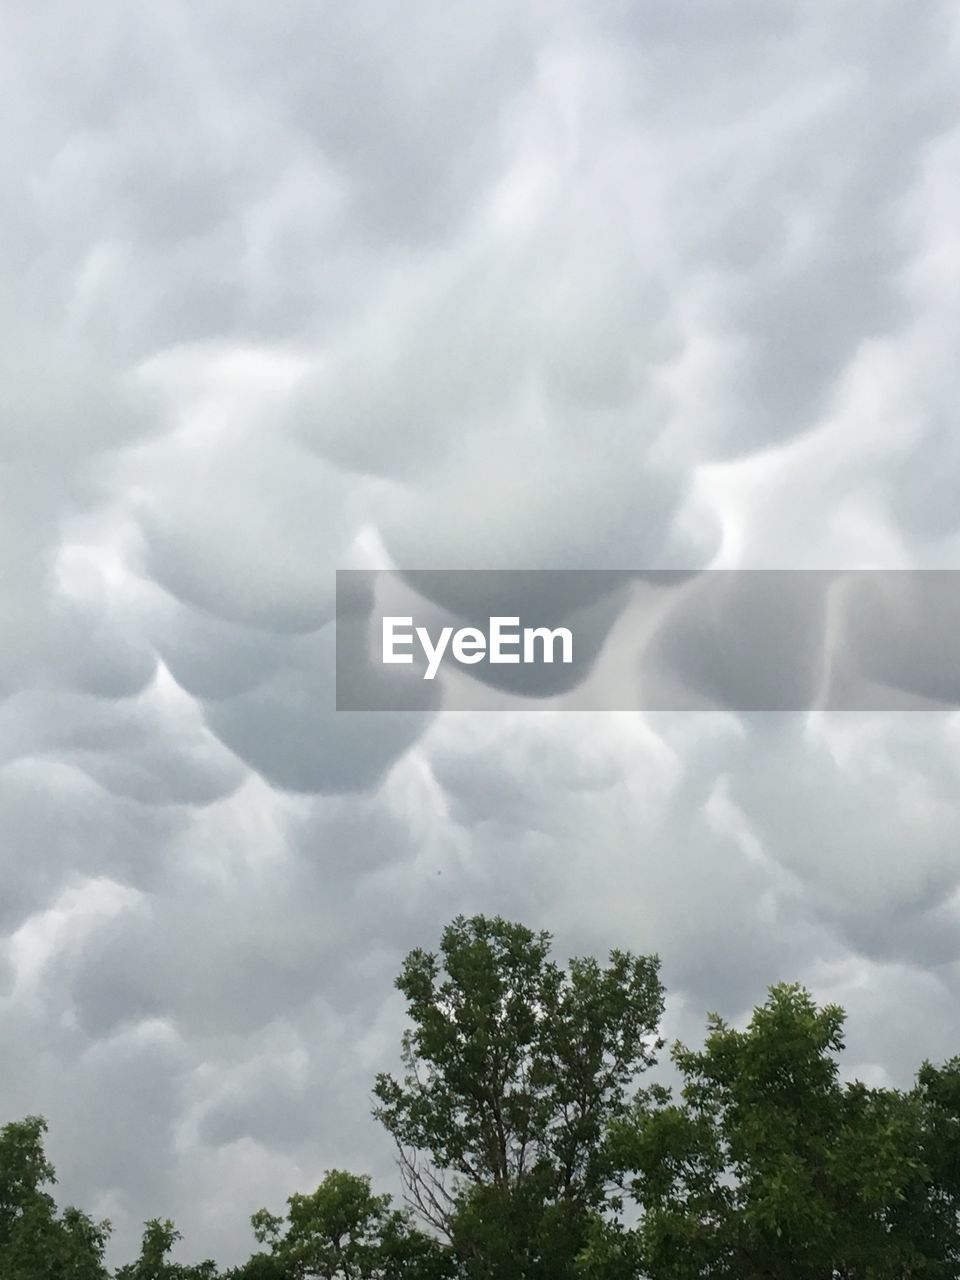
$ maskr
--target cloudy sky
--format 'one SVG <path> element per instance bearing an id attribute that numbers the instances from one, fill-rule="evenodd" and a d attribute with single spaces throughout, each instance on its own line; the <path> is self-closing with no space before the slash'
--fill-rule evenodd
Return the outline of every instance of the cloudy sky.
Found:
<path id="1" fill-rule="evenodd" d="M 185 1256 L 236 1260 L 251 1250 L 248 1216 L 344 1165 L 392 1186 L 392 1151 L 368 1113 L 373 1073 L 394 1067 L 404 1011 L 391 983 L 403 955 L 459 912 L 496 911 L 554 931 L 561 956 L 618 946 L 660 951 L 670 992 L 668 1033 L 696 1038 L 708 1008 L 739 1018 L 777 978 L 800 979 L 849 1008 L 849 1070 L 903 1083 L 919 1060 L 960 1050 L 960 718 L 948 713 L 767 716 L 536 712 L 340 714 L 333 712 L 333 596 L 335 568 L 960 567 L 960 235 L 960 12 L 955 4 L 838 0 L 487 0 L 485 5 L 107 0 L 88 6 L 8 0 L 0 49 L 10 111 L 2 128 L 0 467 L 0 1120 L 45 1113 L 63 1197 L 114 1219 L 118 1255 L 129 1255 L 144 1217 L 173 1216 L 187 1236 Z"/>

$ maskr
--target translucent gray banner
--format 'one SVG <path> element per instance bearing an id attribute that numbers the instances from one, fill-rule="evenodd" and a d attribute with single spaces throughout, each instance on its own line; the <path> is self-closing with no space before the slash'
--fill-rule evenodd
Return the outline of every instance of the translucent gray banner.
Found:
<path id="1" fill-rule="evenodd" d="M 337 572 L 336 709 L 366 711 L 541 709 L 678 711 L 914 710 L 960 704 L 960 570 L 708 570 L 704 571 L 500 570 L 350 570 Z"/>

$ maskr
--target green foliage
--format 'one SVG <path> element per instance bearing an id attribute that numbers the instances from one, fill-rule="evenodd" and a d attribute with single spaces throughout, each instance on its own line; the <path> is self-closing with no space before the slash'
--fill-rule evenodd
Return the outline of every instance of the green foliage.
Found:
<path id="1" fill-rule="evenodd" d="M 140 1255 L 135 1263 L 120 1268 L 116 1274 L 116 1280 L 216 1280 L 218 1273 L 215 1263 L 209 1260 L 193 1265 L 180 1264 L 170 1260 L 169 1255 L 175 1244 L 183 1237 L 170 1219 L 154 1219 L 145 1223 Z"/>
<path id="2" fill-rule="evenodd" d="M 921 1156 L 926 1174 L 927 1195 L 913 1197 L 902 1206 L 898 1223 L 900 1230 L 910 1235 L 919 1249 L 924 1248 L 932 1258 L 943 1260 L 942 1268 L 917 1273 L 922 1276 L 960 1276 L 960 1109 L 960 1057 L 955 1057 L 939 1068 L 926 1062 L 921 1066 L 911 1098 L 919 1117 Z"/>
<path id="3" fill-rule="evenodd" d="M 43 1140 L 47 1127 L 43 1118 L 34 1116 L 5 1126 L 0 1132 L 0 1275 L 6 1280 L 106 1280 L 103 1255 L 110 1228 L 108 1221 L 96 1222 L 78 1209 L 70 1208 L 58 1215 L 55 1203 L 46 1188 L 55 1183 L 55 1172 L 44 1151 Z"/>
<path id="4" fill-rule="evenodd" d="M 605 1127 L 624 1112 L 633 1078 L 653 1062 L 663 1001 L 658 959 L 614 951 L 606 968 L 591 958 L 572 960 L 565 972 L 550 959 L 551 936 L 505 920 L 458 917 L 442 934 L 439 956 L 420 949 L 409 953 L 397 982 L 413 1024 L 403 1040 L 404 1079 L 380 1074 L 376 1082 L 377 1115 L 397 1141 L 408 1191 L 419 1212 L 451 1241 L 467 1276 L 509 1275 L 516 1280 L 560 1280 L 568 1274 L 593 1213 L 602 1202 L 608 1171 L 602 1154 Z"/>
<path id="5" fill-rule="evenodd" d="M 294 1275 L 284 1261 L 279 1257 L 273 1254 L 263 1253 L 255 1253 L 246 1263 L 227 1272 L 224 1280 L 294 1280 Z"/>
<path id="6" fill-rule="evenodd" d="M 575 1259 L 586 1241 L 595 1213 L 572 1199 L 556 1199 L 547 1180 L 536 1172 L 512 1187 L 488 1185 L 466 1189 L 460 1198 L 452 1221 L 451 1240 L 459 1266 L 458 1274 L 473 1280 L 504 1280 L 508 1277 L 564 1277 L 574 1275 Z"/>
<path id="7" fill-rule="evenodd" d="M 376 1112 L 395 1138 L 412 1204 L 437 1229 L 430 1235 L 361 1176 L 334 1169 L 312 1193 L 291 1195 L 282 1216 L 261 1208 L 251 1219 L 259 1251 L 221 1277 L 227 1280 L 960 1280 L 960 1056 L 938 1067 L 924 1062 L 910 1091 L 874 1088 L 841 1077 L 844 1013 L 795 985 L 774 986 L 743 1031 L 712 1015 L 701 1050 L 675 1045 L 671 1055 L 681 1082 L 676 1092 L 656 1083 L 638 1091 L 638 1074 L 653 1063 L 663 1000 L 656 959 L 613 951 L 606 966 L 581 958 L 560 969 L 550 958 L 551 937 L 503 919 L 456 919 L 443 933 L 438 955 L 417 949 L 408 956 L 396 984 L 407 999 L 411 1023 L 403 1041 L 404 1077 L 378 1076 Z M 56 1177 L 44 1150 L 45 1121 L 29 1117 L 0 1129 L 0 1280 L 109 1280 L 103 1258 L 110 1226 L 72 1207 L 59 1212 L 50 1190 Z M 146 1222 L 139 1257 L 116 1272 L 115 1280 L 218 1280 L 214 1262 L 187 1265 L 170 1260 L 180 1234 L 169 1219 Z"/>
<path id="8" fill-rule="evenodd" d="M 640 1267 L 653 1280 L 699 1280 L 703 1277 L 821 1280 L 834 1276 L 879 1280 L 955 1275 L 941 1246 L 927 1237 L 931 1206 L 936 1200 L 925 1150 L 923 1109 L 915 1096 L 840 1081 L 837 1056 L 843 1047 L 843 1012 L 835 1006 L 819 1008 L 800 986 L 775 986 L 743 1032 L 713 1016 L 703 1051 L 693 1052 L 677 1044 L 672 1056 L 684 1080 L 679 1103 L 661 1088 L 646 1091 L 629 1117 L 613 1126 L 609 1145 L 614 1164 L 633 1175 L 630 1188 L 643 1211 L 635 1245 Z M 598 1274 L 604 1246 L 602 1240 L 584 1255 L 584 1274 Z"/>
<path id="9" fill-rule="evenodd" d="M 369 1178 L 333 1169 L 313 1193 L 290 1196 L 286 1220 L 261 1209 L 251 1218 L 256 1239 L 269 1247 L 269 1253 L 256 1256 L 246 1268 L 234 1274 L 244 1280 L 356 1280 L 443 1280 L 449 1273 L 444 1252 L 434 1239 L 415 1229 L 406 1211 L 392 1209 L 389 1196 L 372 1194 Z"/>

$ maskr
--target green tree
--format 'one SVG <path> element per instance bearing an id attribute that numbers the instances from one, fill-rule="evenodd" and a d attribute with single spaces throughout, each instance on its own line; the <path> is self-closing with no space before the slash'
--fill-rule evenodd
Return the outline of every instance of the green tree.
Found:
<path id="1" fill-rule="evenodd" d="M 311 1194 L 295 1194 L 289 1198 L 286 1219 L 261 1209 L 251 1218 L 256 1239 L 270 1251 L 257 1255 L 233 1275 L 244 1280 L 443 1280 L 451 1274 L 448 1255 L 436 1240 L 415 1228 L 407 1211 L 392 1209 L 389 1195 L 373 1195 L 369 1178 L 338 1170 L 328 1172 L 318 1188 Z"/>
<path id="2" fill-rule="evenodd" d="M 260 1252 L 253 1255 L 246 1263 L 231 1269 L 225 1273 L 225 1280 L 294 1280 L 294 1274 L 282 1258 L 274 1254 Z"/>
<path id="3" fill-rule="evenodd" d="M 465 1276 L 514 1280 L 564 1280 L 604 1199 L 609 1170 L 604 1158 L 603 1134 L 611 1121 L 624 1113 L 635 1076 L 654 1061 L 663 1000 L 658 959 L 614 950 L 606 967 L 593 958 L 573 959 L 565 971 L 550 959 L 552 936 L 500 919 L 458 917 L 442 934 L 439 955 L 419 949 L 408 954 L 396 984 L 406 998 L 412 1024 L 402 1041 L 403 1080 L 382 1073 L 375 1082 L 376 1113 L 395 1139 L 410 1203 L 452 1243 Z"/>
<path id="4" fill-rule="evenodd" d="M 712 1016 L 704 1049 L 695 1053 L 677 1044 L 672 1054 L 683 1080 L 679 1102 L 662 1086 L 645 1091 L 630 1116 L 611 1126 L 610 1159 L 627 1174 L 642 1217 L 635 1233 L 613 1228 L 598 1234 L 582 1257 L 582 1274 L 589 1279 L 644 1274 L 655 1280 L 901 1280 L 955 1276 L 941 1245 L 924 1235 L 937 1192 L 923 1143 L 923 1109 L 917 1096 L 840 1081 L 838 1056 L 843 1047 L 844 1012 L 833 1004 L 820 1009 L 799 985 L 775 986 L 743 1032 Z"/>
<path id="5" fill-rule="evenodd" d="M 5 1280 L 107 1280 L 103 1259 L 110 1228 L 107 1221 L 96 1222 L 78 1209 L 68 1207 L 61 1216 L 47 1188 L 56 1182 L 55 1171 L 45 1154 L 43 1140 L 48 1127 L 42 1117 L 32 1116 L 0 1128 L 0 1275 Z"/>
<path id="6" fill-rule="evenodd" d="M 898 1229 L 912 1238 L 918 1249 L 925 1249 L 930 1256 L 940 1260 L 940 1270 L 930 1270 L 930 1276 L 960 1277 L 960 1126 L 960 1057 L 955 1057 L 939 1068 L 925 1061 L 919 1070 L 912 1099 L 918 1111 L 923 1162 L 927 1176 L 926 1195 L 912 1197 L 901 1204 L 898 1216 Z"/>
<path id="7" fill-rule="evenodd" d="M 116 1280 L 217 1280 L 217 1267 L 213 1261 L 208 1260 L 198 1264 L 190 1265 L 173 1262 L 169 1256 L 174 1246 L 182 1237 L 171 1220 L 153 1219 L 145 1223 L 140 1255 L 134 1263 L 121 1267 L 116 1274 Z"/>

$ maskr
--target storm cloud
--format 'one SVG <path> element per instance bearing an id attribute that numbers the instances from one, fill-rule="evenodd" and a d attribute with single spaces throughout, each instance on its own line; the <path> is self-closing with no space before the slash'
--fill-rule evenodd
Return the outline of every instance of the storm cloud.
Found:
<path id="1" fill-rule="evenodd" d="M 696 1038 L 708 1008 L 739 1018 L 774 980 L 798 978 L 848 1006 L 854 1069 L 900 1082 L 920 1058 L 956 1052 L 960 1012 L 959 718 L 951 711 L 790 715 L 543 712 L 449 713 L 420 689 L 402 714 L 335 712 L 334 599 L 336 569 L 943 569 L 959 564 L 960 252 L 955 220 L 960 152 L 960 27 L 952 4 L 711 2 L 414 4 L 58 3 L 40 8 L 15 0 L 4 8 L 0 51 L 12 109 L 2 130 L 0 466 L 0 1075 L 5 1117 L 45 1113 L 63 1196 L 115 1221 L 115 1257 L 129 1256 L 145 1217 L 172 1216 L 186 1236 L 185 1255 L 233 1261 L 250 1251 L 248 1217 L 342 1164 L 394 1187 L 390 1147 L 369 1116 L 372 1075 L 395 1064 L 403 1006 L 391 983 L 406 949 L 431 943 L 457 912 L 495 911 L 555 930 L 561 955 L 621 946 L 660 951 L 670 992 L 667 1032 Z M 900 645 L 931 650 L 926 696 L 954 692 L 942 634 L 913 636 L 907 614 L 897 643 L 871 654 L 871 679 L 904 684 Z M 708 691 L 736 680 L 718 644 L 693 656 Z M 356 663 L 365 664 L 363 601 L 357 602 Z M 618 623 L 600 609 L 597 646 Z"/>

